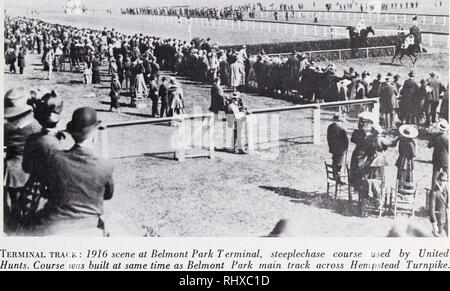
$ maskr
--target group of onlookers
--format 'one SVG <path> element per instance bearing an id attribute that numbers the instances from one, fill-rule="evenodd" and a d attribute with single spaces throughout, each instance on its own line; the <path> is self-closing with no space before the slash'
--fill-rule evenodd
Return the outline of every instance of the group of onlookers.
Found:
<path id="1" fill-rule="evenodd" d="M 368 214 L 368 206 L 373 203 L 377 209 L 385 203 L 389 203 L 387 198 L 389 195 L 386 183 L 385 169 L 388 163 L 385 153 L 389 147 L 398 147 L 399 155 L 395 163 L 397 170 L 396 180 L 398 185 L 413 185 L 416 180 L 414 173 L 414 160 L 417 154 L 417 145 L 415 140 L 419 134 L 417 127 L 411 124 L 405 124 L 398 127 L 394 135 L 385 135 L 377 113 L 365 111 L 359 115 L 358 129 L 353 132 L 350 141 L 345 130 L 345 116 L 340 113 L 333 116 L 333 123 L 328 127 L 327 136 L 329 151 L 332 155 L 332 165 L 334 177 L 337 184 L 345 184 L 349 183 L 348 187 L 352 187 L 359 194 L 360 214 L 364 216 Z M 441 119 L 436 125 L 436 131 L 431 134 L 428 147 L 433 148 L 432 161 L 433 168 L 432 173 L 431 192 L 429 198 L 429 212 L 434 234 L 438 236 L 448 236 L 448 205 L 449 201 L 448 184 L 448 143 L 449 125 L 447 120 Z M 356 145 L 351 155 L 349 171 L 347 173 L 347 154 L 350 142 Z M 413 199 L 411 194 L 402 199 Z M 391 197 L 390 202 L 395 198 Z"/>

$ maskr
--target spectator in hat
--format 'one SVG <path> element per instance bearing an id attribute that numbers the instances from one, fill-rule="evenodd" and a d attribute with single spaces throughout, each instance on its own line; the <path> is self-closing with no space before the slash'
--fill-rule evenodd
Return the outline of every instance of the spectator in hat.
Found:
<path id="1" fill-rule="evenodd" d="M 4 224 L 7 230 L 11 230 L 15 228 L 20 220 L 22 215 L 22 210 L 19 204 L 20 199 L 24 194 L 24 188 L 29 178 L 29 174 L 25 173 L 22 167 L 23 155 L 25 145 L 27 138 L 36 133 L 40 132 L 42 128 L 33 115 L 33 108 L 27 104 L 27 98 L 25 88 L 12 89 L 7 91 L 4 98 L 4 144 L 6 151 L 4 161 L 4 179 L 3 183 L 4 187 Z"/>
<path id="2" fill-rule="evenodd" d="M 416 111 L 414 107 L 418 99 L 419 93 L 420 95 L 420 90 L 419 86 L 414 79 L 415 75 L 413 71 L 408 74 L 409 78 L 404 83 L 402 88 L 400 92 L 401 98 L 399 104 L 399 110 L 401 114 L 402 118 L 400 118 L 409 124 L 414 124 L 415 120 L 415 115 Z"/>
<path id="3" fill-rule="evenodd" d="M 426 111 L 427 115 L 426 126 L 428 126 L 436 122 L 437 108 L 439 105 L 439 100 L 441 93 L 445 91 L 445 88 L 439 80 L 434 72 L 430 72 L 430 76 L 427 80 L 432 90 L 431 93 L 431 100 L 426 100 L 426 105 L 427 109 Z"/>
<path id="4" fill-rule="evenodd" d="M 158 94 L 161 99 L 160 118 L 164 117 L 164 115 L 167 117 L 169 117 L 169 102 L 168 93 L 169 87 L 168 80 L 166 77 L 162 77 L 161 82 L 161 84 L 158 91 Z"/>
<path id="5" fill-rule="evenodd" d="M 112 109 L 116 109 L 118 114 L 119 112 L 120 114 L 120 102 L 119 102 L 121 87 L 121 83 L 120 83 L 118 74 L 113 74 L 111 81 L 110 88 L 110 93 L 109 95 L 111 99 L 109 112 L 114 110 Z"/>
<path id="6" fill-rule="evenodd" d="M 92 83 L 95 84 L 99 84 L 101 83 L 100 70 L 101 62 L 99 58 L 93 53 L 91 62 L 92 74 Z"/>
<path id="7" fill-rule="evenodd" d="M 347 134 L 345 128 L 343 127 L 343 123 L 345 120 L 341 113 L 339 113 L 333 116 L 333 123 L 328 126 L 327 133 L 327 138 L 329 149 L 329 151 L 332 155 L 332 165 L 334 173 L 335 178 L 338 183 L 344 183 L 340 177 L 343 165 L 345 163 L 349 142 Z"/>
<path id="8" fill-rule="evenodd" d="M 380 90 L 380 112 L 383 116 L 385 121 L 385 128 L 393 128 L 394 126 L 395 110 L 398 108 L 397 103 L 397 93 L 395 87 L 392 86 L 391 75 L 389 72 L 385 79 L 385 82 L 381 85 Z"/>
<path id="9" fill-rule="evenodd" d="M 151 117 L 157 117 L 158 115 L 158 107 L 159 99 L 158 90 L 158 86 L 156 82 L 156 79 L 155 81 L 151 75 L 150 80 L 148 86 L 149 91 L 149 95 L 148 95 L 152 102 L 152 112 Z"/>
<path id="10" fill-rule="evenodd" d="M 25 64 L 26 48 L 22 47 L 18 49 L 20 50 L 19 51 L 17 59 L 18 59 L 18 65 L 20 74 L 23 74 L 24 72 Z"/>
<path id="11" fill-rule="evenodd" d="M 382 76 L 381 74 L 377 74 L 376 79 L 374 79 L 371 85 L 371 88 L 369 92 L 369 98 L 374 98 L 379 97 L 380 88 L 382 83 L 381 78 L 382 80 Z"/>
<path id="12" fill-rule="evenodd" d="M 225 102 L 225 96 L 223 90 L 221 86 L 221 81 L 219 77 L 214 78 L 214 83 L 211 89 L 211 104 L 209 110 L 215 114 L 217 115 L 219 112 L 224 110 Z"/>
<path id="13" fill-rule="evenodd" d="M 362 170 L 365 164 L 366 154 L 361 150 L 363 150 L 362 146 L 364 142 L 374 123 L 378 121 L 375 114 L 370 112 L 364 112 L 359 114 L 358 127 L 352 134 L 351 138 L 351 142 L 355 144 L 355 148 L 353 152 L 351 157 L 350 168 L 350 182 L 353 187 L 358 191 L 360 190 L 362 176 Z"/>
<path id="14" fill-rule="evenodd" d="M 441 171 L 448 173 L 449 172 L 448 163 L 449 165 L 448 146 L 449 148 L 448 139 L 448 128 L 449 126 L 447 120 L 441 120 L 437 125 L 437 132 L 433 134 L 432 138 L 428 144 L 428 148 L 433 148 L 432 162 L 433 166 L 432 187 L 436 184 L 436 180 L 437 174 Z"/>
<path id="15" fill-rule="evenodd" d="M 363 170 L 364 176 L 366 183 L 362 186 L 364 187 L 362 199 L 363 203 L 362 212 L 364 215 L 365 199 L 373 198 L 377 198 L 381 195 L 383 190 L 386 185 L 385 178 L 385 168 L 387 165 L 387 161 L 385 153 L 389 147 L 395 147 L 399 140 L 399 136 L 392 138 L 384 137 L 380 134 L 384 131 L 378 123 L 374 123 L 370 133 L 365 140 L 362 146 L 362 152 L 366 154 L 366 159 Z"/>
<path id="16" fill-rule="evenodd" d="M 48 201 L 43 210 L 40 223 L 35 229 L 35 235 L 55 235 L 96 229 L 99 224 L 99 219 L 103 212 L 103 201 L 112 198 L 114 190 L 113 173 L 113 167 L 112 163 L 98 156 L 94 152 L 95 143 L 100 125 L 95 109 L 88 107 L 82 107 L 74 111 L 72 119 L 67 125 L 67 131 L 73 137 L 75 144 L 71 149 L 63 151 L 52 151 L 49 156 L 48 163 L 49 167 L 47 172 L 49 184 Z"/>
<path id="17" fill-rule="evenodd" d="M 183 91 L 178 82 L 177 82 L 175 78 L 171 77 L 169 81 L 170 86 L 168 91 L 169 103 L 170 107 L 169 108 L 169 115 L 172 116 L 178 116 L 183 114 L 184 112 L 184 96 Z"/>
<path id="18" fill-rule="evenodd" d="M 240 101 L 241 101 L 239 92 L 233 92 L 231 97 L 226 108 L 227 120 L 228 126 L 234 128 L 234 152 L 238 154 L 247 154 L 244 150 L 244 123 L 246 119 L 246 112 L 241 110 Z"/>
<path id="19" fill-rule="evenodd" d="M 429 211 L 430 221 L 432 225 L 433 233 L 436 236 L 442 236 L 447 237 L 449 233 L 449 202 L 448 180 L 448 176 L 447 172 L 439 172 L 437 175 L 436 183 L 433 187 L 430 196 Z"/>
<path id="20" fill-rule="evenodd" d="M 399 131 L 400 135 L 399 144 L 399 156 L 396 162 L 397 172 L 397 180 L 404 182 L 414 182 L 413 174 L 413 170 L 414 168 L 413 164 L 413 160 L 416 155 L 416 144 L 414 139 L 418 137 L 418 132 L 417 128 L 412 125 L 407 124 L 400 126 Z"/>
<path id="21" fill-rule="evenodd" d="M 64 133 L 58 129 L 58 126 L 63 108 L 63 99 L 54 91 L 46 94 L 41 98 L 35 111 L 36 118 L 42 126 L 42 130 L 28 137 L 25 145 L 22 165 L 24 171 L 30 174 L 30 178 L 27 184 L 31 190 L 38 188 L 40 193 L 30 193 L 33 194 L 40 194 L 40 198 L 46 198 L 48 187 L 47 175 L 49 167 L 48 163 L 48 159 L 51 152 L 57 150 L 68 150 L 73 144 L 72 140 L 68 139 Z M 36 211 L 37 209 L 29 209 L 29 211 Z M 30 224 L 33 221 L 23 221 Z M 33 204 L 29 206 L 33 208 Z M 31 212 L 32 215 L 36 213 Z M 34 218 L 30 216 L 29 219 Z M 38 205 L 34 205 L 36 208 Z"/>

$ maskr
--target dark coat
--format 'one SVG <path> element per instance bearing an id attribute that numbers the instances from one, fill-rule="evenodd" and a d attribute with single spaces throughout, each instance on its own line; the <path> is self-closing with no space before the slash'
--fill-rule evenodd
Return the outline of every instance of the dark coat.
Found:
<path id="1" fill-rule="evenodd" d="M 412 79 L 407 79 L 404 83 L 403 87 L 400 93 L 401 97 L 400 106 L 400 110 L 403 116 L 408 116 L 406 115 L 411 114 L 415 113 L 415 103 L 417 100 L 420 93 L 420 88 L 416 82 Z"/>
<path id="2" fill-rule="evenodd" d="M 434 167 L 440 168 L 444 167 L 448 167 L 449 162 L 448 149 L 449 146 L 448 141 L 448 133 L 444 133 L 446 134 L 438 134 L 432 137 L 432 140 L 429 142 L 428 147 L 430 148 L 434 148 L 432 158 L 432 162 Z"/>
<path id="3" fill-rule="evenodd" d="M 349 142 L 347 134 L 345 130 L 339 123 L 333 122 L 328 128 L 327 133 L 327 137 L 329 149 L 329 152 L 334 155 L 340 155 L 347 151 L 348 150 Z"/>
<path id="4" fill-rule="evenodd" d="M 396 93 L 396 89 L 391 85 L 386 83 L 381 84 L 380 93 L 380 112 L 383 113 L 389 113 L 394 112 L 394 110 L 398 108 Z"/>
<path id="5" fill-rule="evenodd" d="M 7 123 L 4 126 L 4 144 L 7 148 L 6 152 L 6 156 L 4 160 L 4 186 L 14 188 L 20 188 L 26 185 L 29 175 L 23 171 L 22 166 L 23 156 L 26 140 L 32 135 L 41 131 L 41 126 L 33 117 L 33 121 L 24 127 L 19 128 Z"/>
<path id="6" fill-rule="evenodd" d="M 62 151 L 55 151 L 50 154 L 48 174 L 49 174 L 49 193 L 48 202 L 45 207 L 45 213 L 47 218 L 52 221 L 98 217 L 103 214 L 103 200 L 107 200 L 112 198 L 114 189 L 113 176 L 113 166 L 111 162 L 95 155 L 91 150 L 76 144 L 70 150 Z"/>
<path id="7" fill-rule="evenodd" d="M 211 105 L 209 109 L 209 110 L 213 112 L 222 111 L 224 110 L 225 103 L 224 100 L 224 93 L 222 87 L 216 84 L 214 84 L 211 89 Z"/>

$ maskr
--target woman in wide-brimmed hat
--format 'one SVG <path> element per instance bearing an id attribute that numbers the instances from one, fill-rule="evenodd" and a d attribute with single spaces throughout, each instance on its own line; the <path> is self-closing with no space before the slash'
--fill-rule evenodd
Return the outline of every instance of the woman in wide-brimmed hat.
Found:
<path id="1" fill-rule="evenodd" d="M 19 201 L 24 189 L 24 187 L 29 178 L 28 174 L 24 172 L 22 168 L 23 154 L 26 140 L 30 136 L 41 131 L 41 127 L 33 115 L 33 108 L 27 102 L 26 90 L 23 88 L 12 89 L 6 92 L 4 100 L 4 145 L 6 148 L 6 153 L 4 161 L 4 181 L 3 183 L 5 192 L 4 201 L 5 225 L 7 229 L 14 229 L 21 218 L 21 209 L 19 205 Z"/>
<path id="2" fill-rule="evenodd" d="M 397 172 L 397 180 L 404 182 L 413 182 L 413 171 L 414 167 L 413 164 L 413 160 L 416 155 L 416 143 L 414 140 L 418 135 L 418 130 L 414 125 L 407 124 L 400 126 L 399 131 L 401 136 L 399 142 L 399 156 L 396 162 Z"/>

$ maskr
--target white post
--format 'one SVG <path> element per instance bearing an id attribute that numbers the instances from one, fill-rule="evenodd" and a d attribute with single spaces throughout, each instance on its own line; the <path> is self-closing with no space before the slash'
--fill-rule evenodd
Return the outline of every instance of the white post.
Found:
<path id="1" fill-rule="evenodd" d="M 307 35 L 307 25 L 304 25 L 304 34 Z"/>
<path id="2" fill-rule="evenodd" d="M 276 24 L 276 31 L 279 32 L 279 28 L 280 24 L 278 21 Z"/>
<path id="3" fill-rule="evenodd" d="M 334 12 L 332 12 L 331 15 L 331 19 L 334 20 L 335 16 Z"/>
<path id="4" fill-rule="evenodd" d="M 209 158 L 213 159 L 215 154 L 215 122 L 214 118 L 215 118 L 214 114 L 210 114 L 212 115 L 209 118 Z"/>
<path id="5" fill-rule="evenodd" d="M 318 35 L 317 34 L 317 27 L 318 26 L 314 25 L 314 36 Z"/>
<path id="6" fill-rule="evenodd" d="M 397 23 L 397 14 L 395 14 L 394 17 L 394 22 Z"/>
<path id="7" fill-rule="evenodd" d="M 424 14 L 423 19 L 423 24 L 426 24 L 426 16 Z"/>
<path id="8" fill-rule="evenodd" d="M 288 34 L 288 23 L 286 23 L 285 26 L 285 34 Z"/>
<path id="9" fill-rule="evenodd" d="M 429 46 L 432 47 L 433 45 L 433 35 L 431 32 L 429 35 Z"/>
<path id="10" fill-rule="evenodd" d="M 378 99 L 375 103 L 374 101 L 373 107 L 373 111 L 372 111 L 375 115 L 376 113 L 377 119 L 378 120 L 379 120 L 380 112 L 380 104 Z"/>
<path id="11" fill-rule="evenodd" d="M 405 13 L 404 18 L 404 23 L 407 23 L 407 17 Z"/>
<path id="12" fill-rule="evenodd" d="M 377 22 L 380 22 L 380 19 L 381 13 L 378 13 L 377 16 Z"/>
<path id="13" fill-rule="evenodd" d="M 317 145 L 321 145 L 321 126 L 320 122 L 322 121 L 320 119 L 321 111 L 319 103 L 316 108 L 313 109 L 313 144 Z"/>
<path id="14" fill-rule="evenodd" d="M 179 161 L 184 161 L 185 159 L 185 123 L 183 118 L 181 121 L 177 123 L 177 145 L 175 151 L 175 158 Z"/>
<path id="15" fill-rule="evenodd" d="M 268 32 L 271 32 L 270 23 L 269 21 L 268 24 Z"/>
<path id="16" fill-rule="evenodd" d="M 433 16 L 433 25 L 436 25 L 436 16 Z"/>
<path id="17" fill-rule="evenodd" d="M 262 33 L 264 29 L 263 28 L 263 22 L 260 22 L 260 27 Z"/>
<path id="18" fill-rule="evenodd" d="M 385 16 L 386 14 L 385 22 L 388 23 L 389 19 L 389 14 L 386 13 Z"/>
<path id="19" fill-rule="evenodd" d="M 323 35 L 325 39 L 327 36 L 327 27 L 325 26 L 323 26 Z"/>
<path id="20" fill-rule="evenodd" d="M 256 139 L 255 135 L 257 131 L 257 119 L 256 115 L 252 114 L 254 115 L 248 115 L 246 118 L 246 126 L 247 146 L 248 154 L 250 155 L 254 155 L 255 153 L 255 149 Z"/>
<path id="21" fill-rule="evenodd" d="M 297 32 L 297 25 L 294 25 L 294 33 L 296 36 Z"/>

